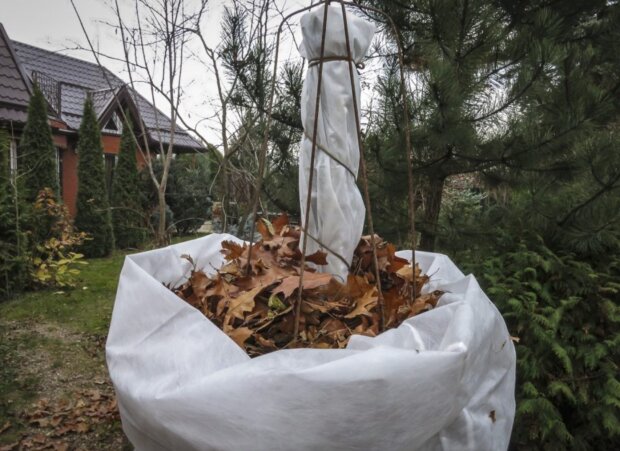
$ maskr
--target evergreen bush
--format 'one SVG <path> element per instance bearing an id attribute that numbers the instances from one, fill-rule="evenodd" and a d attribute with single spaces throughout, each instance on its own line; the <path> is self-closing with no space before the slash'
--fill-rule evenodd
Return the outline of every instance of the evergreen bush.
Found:
<path id="1" fill-rule="evenodd" d="M 12 177 L 10 172 L 9 155 L 10 150 L 8 133 L 0 129 L 0 300 L 8 298 L 23 288 L 26 282 L 26 266 L 25 237 L 20 229 L 18 220 L 19 206 Z"/>
<path id="2" fill-rule="evenodd" d="M 142 208 L 139 177 L 136 155 L 136 145 L 132 133 L 132 125 L 129 118 L 123 127 L 117 164 L 115 169 L 111 195 L 112 213 L 112 219 L 116 246 L 121 249 L 132 248 L 137 248 L 143 243 L 146 237 L 145 222 L 145 214 Z"/>
<path id="3" fill-rule="evenodd" d="M 212 201 L 209 195 L 209 188 L 212 180 L 210 162 L 204 156 L 179 155 L 171 163 L 166 190 L 166 221 L 168 229 L 173 229 L 180 234 L 194 233 L 207 219 Z M 149 176 L 143 171 L 142 182 L 143 191 L 147 193 L 145 201 L 147 210 L 152 211 L 151 222 L 156 226 L 159 216 L 159 212 L 157 208 L 157 192 Z M 152 168 L 159 178 L 163 168 L 159 161 L 155 161 Z"/>
<path id="4" fill-rule="evenodd" d="M 593 450 L 614 449 L 620 435 L 620 425 L 617 414 L 620 403 L 619 363 L 620 359 L 620 338 L 618 300 L 620 296 L 620 257 L 616 254 L 587 261 L 569 252 L 554 252 L 538 237 L 529 235 L 517 241 L 512 233 L 504 236 L 494 256 L 481 260 L 472 267 L 489 297 L 494 301 L 504 316 L 511 334 L 516 337 L 517 367 L 517 411 L 510 449 L 572 450 Z"/>
<path id="5" fill-rule="evenodd" d="M 207 219 L 208 210 L 212 203 L 209 193 L 209 187 L 211 180 L 203 157 L 189 155 L 185 156 L 179 156 L 172 162 L 166 191 L 167 203 L 171 210 L 174 220 L 174 226 L 178 234 L 187 234 L 196 232 Z"/>
<path id="6" fill-rule="evenodd" d="M 56 150 L 53 142 L 51 130 L 48 120 L 48 110 L 47 103 L 36 82 L 33 86 L 33 93 L 29 103 L 27 121 L 23 131 L 18 149 L 18 172 L 23 193 L 23 198 L 29 203 L 33 203 L 41 189 L 50 188 L 57 192 L 59 187 L 58 175 L 56 168 Z"/>
<path id="7" fill-rule="evenodd" d="M 78 151 L 78 183 L 75 224 L 79 230 L 87 233 L 92 239 L 85 242 L 82 247 L 83 253 L 88 257 L 103 257 L 109 255 L 114 246 L 111 217 L 107 192 L 106 191 L 104 161 L 100 130 L 90 95 L 85 102 L 83 116 L 79 131 Z"/>

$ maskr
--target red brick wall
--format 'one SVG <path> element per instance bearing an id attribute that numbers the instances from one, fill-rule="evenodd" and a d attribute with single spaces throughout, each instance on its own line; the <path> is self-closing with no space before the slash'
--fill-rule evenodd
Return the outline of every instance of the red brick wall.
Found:
<path id="1" fill-rule="evenodd" d="M 78 157 L 75 150 L 76 144 L 75 139 L 67 139 L 67 135 L 60 135 L 54 134 L 54 141 L 55 145 L 62 148 L 63 168 L 63 200 L 68 209 L 70 214 L 74 217 L 76 213 L 76 203 L 78 183 L 77 173 Z M 102 135 L 102 141 L 104 153 L 109 154 L 118 154 L 120 147 L 120 137 L 115 135 Z M 146 163 L 140 152 L 136 153 L 138 165 L 140 169 L 144 167 Z"/>
<path id="2" fill-rule="evenodd" d="M 118 154 L 120 147 L 120 136 L 114 135 L 108 135 L 102 134 L 102 141 L 104 153 L 111 154 Z"/>
<path id="3" fill-rule="evenodd" d="M 70 146 L 62 150 L 63 166 L 63 200 L 69 211 L 69 212 L 73 218 L 76 213 L 77 180 L 77 168 L 78 158 L 74 146 Z"/>

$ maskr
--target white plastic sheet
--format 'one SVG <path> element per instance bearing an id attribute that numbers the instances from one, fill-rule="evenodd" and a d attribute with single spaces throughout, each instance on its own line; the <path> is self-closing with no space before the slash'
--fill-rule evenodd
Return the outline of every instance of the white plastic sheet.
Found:
<path id="1" fill-rule="evenodd" d="M 137 450 L 506 450 L 514 417 L 515 352 L 503 319 L 471 275 L 465 277 L 445 255 L 417 252 L 415 257 L 425 272 L 433 275 L 428 290 L 446 290 L 436 308 L 374 338 L 353 336 L 346 350 L 295 349 L 279 351 L 252 359 L 201 313 L 168 290 L 162 283 L 177 285 L 192 269 L 180 256 L 189 253 L 206 272 L 213 272 L 224 260 L 219 252 L 222 239 L 237 239 L 229 235 L 213 235 L 162 249 L 127 256 L 121 274 L 106 348 L 109 371 L 116 390 L 124 430 Z"/>
<path id="2" fill-rule="evenodd" d="M 301 103 L 302 120 L 304 131 L 299 160 L 299 187 L 302 221 L 308 232 L 307 255 L 321 249 L 328 252 L 327 265 L 318 269 L 324 272 L 332 273 L 344 281 L 356 247 L 362 233 L 365 211 L 364 203 L 356 184 L 359 161 L 359 150 L 348 60 L 330 60 L 323 63 L 321 91 L 316 142 L 316 151 L 309 221 L 305 219 L 318 81 L 320 64 L 309 66 L 303 88 Z M 302 16 L 301 25 L 303 40 L 299 49 L 302 56 L 309 61 L 318 60 L 320 55 L 324 8 L 319 8 Z M 348 56 L 341 7 L 337 5 L 328 7 L 328 12 L 324 58 Z M 348 12 L 347 17 L 352 59 L 360 63 L 369 46 L 375 31 L 374 25 Z M 355 68 L 353 72 L 359 114 L 360 104 L 360 86 L 358 73 Z M 323 249 L 318 242 L 325 244 Z"/>

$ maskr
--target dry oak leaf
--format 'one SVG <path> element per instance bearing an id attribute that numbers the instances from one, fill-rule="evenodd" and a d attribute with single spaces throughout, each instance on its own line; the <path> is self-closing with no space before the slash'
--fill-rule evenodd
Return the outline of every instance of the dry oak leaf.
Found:
<path id="1" fill-rule="evenodd" d="M 207 277 L 205 273 L 201 271 L 193 271 L 191 275 L 190 281 L 193 291 L 198 298 L 203 299 L 206 293 L 207 288 L 211 285 L 211 280 Z"/>
<path id="2" fill-rule="evenodd" d="M 313 264 L 320 265 L 327 265 L 327 253 L 319 250 L 318 250 L 312 254 L 306 256 L 305 259 L 308 262 L 315 263 Z"/>
<path id="3" fill-rule="evenodd" d="M 225 255 L 226 260 L 233 260 L 240 257 L 244 252 L 247 246 L 241 245 L 233 241 L 228 240 L 221 242 L 222 249 L 220 252 Z"/>
<path id="4" fill-rule="evenodd" d="M 249 291 L 245 292 L 241 294 L 237 297 L 230 300 L 226 317 L 230 317 L 231 316 L 243 320 L 244 318 L 244 314 L 253 310 L 255 306 L 254 298 L 266 287 L 264 286 L 259 286 Z"/>
<path id="5" fill-rule="evenodd" d="M 345 316 L 345 318 L 352 318 L 356 317 L 360 315 L 366 315 L 371 316 L 370 310 L 377 304 L 378 296 L 378 292 L 375 286 L 372 289 L 368 291 L 361 297 L 356 299 L 356 305 L 355 309 Z"/>
<path id="6" fill-rule="evenodd" d="M 244 348 L 244 343 L 249 337 L 253 335 L 253 330 L 247 327 L 241 327 L 232 329 L 227 332 L 227 334 L 236 344 L 242 348 Z"/>
<path id="7" fill-rule="evenodd" d="M 303 281 L 303 289 L 306 290 L 313 289 L 328 284 L 332 277 L 331 274 L 323 273 L 313 273 L 305 270 Z M 300 278 L 299 276 L 293 275 L 294 276 L 289 276 L 283 279 L 281 283 L 274 289 L 272 294 L 276 294 L 283 293 L 285 298 L 289 297 L 299 286 Z"/>
<path id="8" fill-rule="evenodd" d="M 261 217 L 256 223 L 257 230 L 260 234 L 264 240 L 271 239 L 275 233 L 274 226 L 267 220 Z"/>
<path id="9" fill-rule="evenodd" d="M 413 267 L 409 264 L 400 268 L 396 273 L 398 276 L 410 282 L 413 282 L 414 275 L 413 274 Z M 417 267 L 416 270 L 416 276 L 418 276 L 419 272 Z"/>
<path id="10" fill-rule="evenodd" d="M 273 227 L 276 233 L 277 234 L 281 234 L 282 230 L 285 226 L 289 225 L 289 219 L 287 214 L 285 213 L 284 213 L 279 216 L 273 221 L 272 222 Z"/>

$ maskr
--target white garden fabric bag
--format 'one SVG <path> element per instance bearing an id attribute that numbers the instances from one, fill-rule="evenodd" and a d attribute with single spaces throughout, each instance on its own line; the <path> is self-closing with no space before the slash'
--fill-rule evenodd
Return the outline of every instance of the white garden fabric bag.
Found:
<path id="1" fill-rule="evenodd" d="M 300 22 L 303 38 L 299 51 L 308 62 L 308 68 L 303 87 L 301 102 L 301 115 L 304 132 L 299 155 L 299 188 L 302 222 L 308 230 L 307 255 L 319 250 L 327 252 L 328 265 L 318 268 L 323 272 L 331 273 L 344 282 L 356 247 L 362 234 L 365 216 L 364 203 L 356 183 L 359 163 L 359 148 L 348 60 L 336 59 L 347 57 L 347 51 L 341 5 L 327 7 L 327 5 L 303 15 Z M 353 64 L 361 62 L 372 40 L 375 29 L 374 25 L 348 12 L 347 19 Z M 312 149 L 318 80 L 320 67 L 319 63 L 324 12 L 326 6 L 328 12 L 316 141 L 314 171 L 309 218 L 305 218 Z M 353 68 L 358 114 L 360 114 L 360 83 L 357 69 Z"/>
<path id="2" fill-rule="evenodd" d="M 190 254 L 199 267 L 212 274 L 224 261 L 220 252 L 222 240 L 238 240 L 231 235 L 217 234 L 157 250 L 127 256 L 122 270 L 106 347 L 108 368 L 116 390 L 124 430 L 137 450 L 506 450 L 514 418 L 515 352 L 502 317 L 471 275 L 465 277 L 445 255 L 416 251 L 416 258 L 425 273 L 432 275 L 428 290 L 445 290 L 436 308 L 405 321 L 401 326 L 373 338 L 353 335 L 346 350 L 285 349 L 252 359 L 199 311 L 176 296 L 164 284 L 178 285 L 190 274 L 191 266 L 181 255 Z M 407 258 L 411 253 L 405 251 L 398 255 Z"/>

